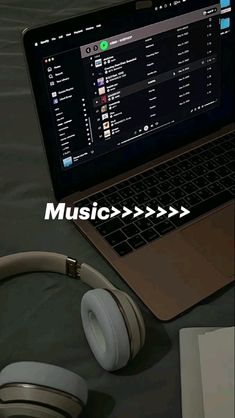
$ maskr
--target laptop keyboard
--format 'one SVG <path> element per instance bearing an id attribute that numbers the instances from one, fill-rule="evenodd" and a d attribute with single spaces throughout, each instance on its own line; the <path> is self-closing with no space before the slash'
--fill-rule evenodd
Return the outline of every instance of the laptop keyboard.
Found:
<path id="1" fill-rule="evenodd" d="M 152 217 L 145 219 L 144 215 L 133 220 L 133 214 L 125 218 L 117 217 L 107 221 L 96 220 L 91 222 L 96 229 L 120 256 L 124 256 L 171 232 L 202 215 L 233 199 L 235 192 L 235 132 L 233 132 L 163 164 L 157 166 L 94 195 L 78 203 L 79 206 L 91 206 L 93 202 L 97 202 L 100 207 L 115 207 L 120 210 L 125 206 L 131 210 L 136 206 L 143 209 L 147 206 L 155 210 L 159 206 L 167 210 L 171 206 L 178 207 L 185 206 L 191 213 L 183 218 L 175 217 L 168 219 L 167 215 L 160 218 Z"/>

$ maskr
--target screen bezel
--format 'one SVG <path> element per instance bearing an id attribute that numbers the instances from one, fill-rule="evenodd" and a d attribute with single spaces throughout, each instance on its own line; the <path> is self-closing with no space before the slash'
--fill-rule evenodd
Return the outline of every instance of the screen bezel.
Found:
<path id="1" fill-rule="evenodd" d="M 137 9 L 135 5 L 139 2 L 132 1 L 119 3 L 110 7 L 104 7 L 87 13 L 83 13 L 78 16 L 25 30 L 23 33 L 23 41 L 26 59 L 38 115 L 44 144 L 49 166 L 55 196 L 59 200 L 76 192 L 83 191 L 87 189 L 137 167 L 137 166 L 148 162 L 169 152 L 186 145 L 198 139 L 208 135 L 233 122 L 234 122 L 234 114 L 228 117 L 217 118 L 213 123 L 206 124 L 206 115 L 201 115 L 194 118 L 199 122 L 194 125 L 198 128 L 193 130 L 189 121 L 184 122 L 185 137 L 183 134 L 177 141 L 177 145 L 171 141 L 171 134 L 169 130 L 162 131 L 158 141 L 158 149 L 156 149 L 155 134 L 150 136 L 148 142 L 148 150 L 138 141 L 138 150 L 137 152 L 135 144 L 128 146 L 128 152 L 125 154 L 125 147 L 97 158 L 87 163 L 82 164 L 70 170 L 63 171 L 60 166 L 55 160 L 55 156 L 53 152 L 53 147 L 48 136 L 47 130 L 46 115 L 42 108 L 42 104 L 39 99 L 40 93 L 40 88 L 37 81 L 38 77 L 37 72 L 32 59 L 32 44 L 35 40 L 48 33 L 52 33 L 60 27 L 69 27 L 74 24 L 84 24 L 101 19 L 110 19 L 115 15 L 130 13 L 144 13 L 146 9 Z M 203 129 L 199 128 L 204 125 Z"/>

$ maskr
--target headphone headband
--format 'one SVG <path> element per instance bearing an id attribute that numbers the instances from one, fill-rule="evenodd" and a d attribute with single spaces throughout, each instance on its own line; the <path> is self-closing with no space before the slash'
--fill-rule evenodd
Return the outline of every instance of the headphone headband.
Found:
<path id="1" fill-rule="evenodd" d="M 100 288 L 112 290 L 116 289 L 103 275 L 96 270 L 85 263 L 79 264 L 77 260 L 58 253 L 40 252 L 26 252 L 7 256 L 0 258 L 0 281 L 17 275 L 35 272 L 53 272 L 66 275 L 75 279 L 79 279 L 90 287 L 93 288 Z"/>

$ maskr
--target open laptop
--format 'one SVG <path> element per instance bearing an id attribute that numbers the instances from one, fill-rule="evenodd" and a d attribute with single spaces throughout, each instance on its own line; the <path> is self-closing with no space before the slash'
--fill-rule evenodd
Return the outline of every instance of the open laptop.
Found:
<path id="1" fill-rule="evenodd" d="M 170 320 L 233 281 L 234 267 L 234 117 L 235 113 L 234 58 L 234 11 L 230 0 L 179 0 L 147 1 L 123 3 L 59 22 L 24 31 L 24 45 L 56 199 L 71 207 L 91 207 L 95 201 L 99 207 L 114 208 L 121 213 L 105 220 L 75 221 L 78 227 L 160 320 Z"/>

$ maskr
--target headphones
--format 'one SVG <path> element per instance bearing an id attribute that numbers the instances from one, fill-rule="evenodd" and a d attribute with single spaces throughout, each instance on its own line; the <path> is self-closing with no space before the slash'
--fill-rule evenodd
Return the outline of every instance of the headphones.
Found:
<path id="1" fill-rule="evenodd" d="M 0 281 L 15 275 L 32 272 L 54 272 L 65 274 L 74 279 L 79 279 L 93 289 L 89 291 L 83 296 L 81 304 L 81 313 L 83 328 L 89 345 L 98 363 L 107 371 L 116 371 L 126 366 L 128 362 L 134 358 L 143 346 L 145 341 L 145 325 L 141 312 L 131 297 L 116 288 L 100 273 L 87 264 L 79 264 L 77 260 L 59 254 L 40 252 L 32 252 L 12 255 L 0 258 Z M 81 413 L 83 406 L 87 403 L 88 389 L 85 380 L 76 374 L 63 368 L 47 364 L 32 362 L 20 362 L 6 366 L 0 373 L 0 418 L 6 418 L 16 416 L 23 416 L 39 418 L 77 418 Z"/>

